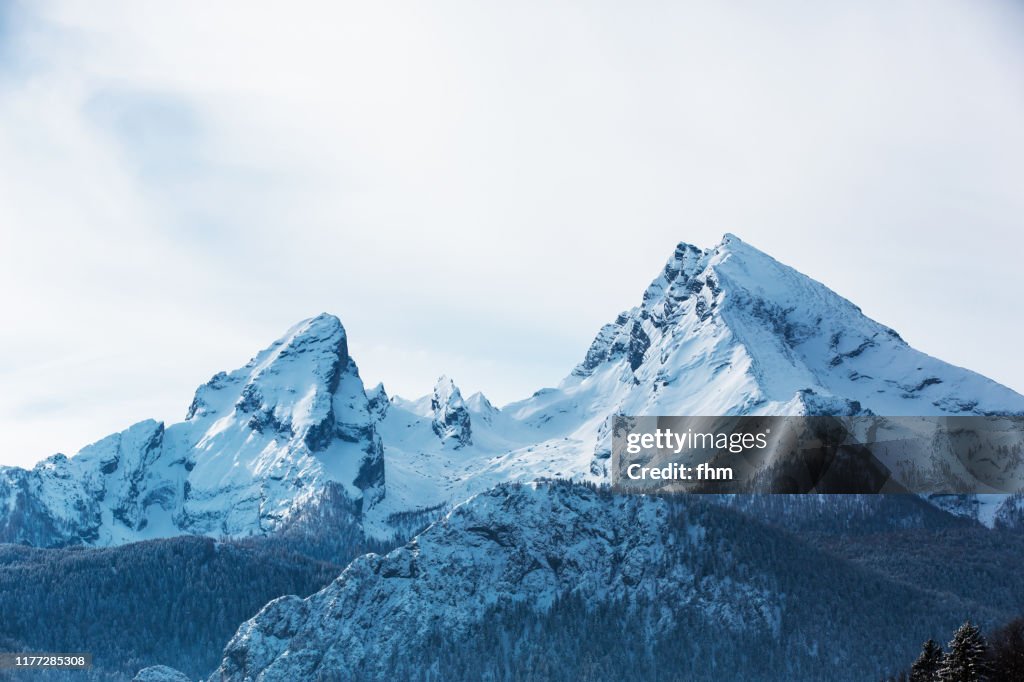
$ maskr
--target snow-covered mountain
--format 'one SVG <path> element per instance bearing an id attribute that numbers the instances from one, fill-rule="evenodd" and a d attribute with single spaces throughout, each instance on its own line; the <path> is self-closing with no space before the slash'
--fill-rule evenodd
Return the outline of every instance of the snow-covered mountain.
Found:
<path id="1" fill-rule="evenodd" d="M 458 448 L 472 444 L 472 430 L 469 412 L 462 398 L 461 393 L 452 380 L 443 375 L 435 385 L 430 404 L 433 416 L 432 423 L 432 431 L 444 442 L 451 442 L 454 448 Z"/>
<path id="2" fill-rule="evenodd" d="M 551 430 L 553 421 L 564 425 L 569 437 L 587 441 L 597 432 L 598 447 L 590 470 L 601 475 L 610 450 L 605 416 L 610 414 L 695 415 L 945 415 L 1024 414 L 1024 397 L 978 374 L 941 361 L 911 348 L 896 332 L 864 316 L 860 309 L 834 292 L 727 233 L 717 246 L 703 250 L 681 243 L 660 274 L 644 292 L 640 305 L 625 312 L 601 329 L 582 361 L 556 390 L 543 391 L 505 410 L 542 431 Z"/>
<path id="3" fill-rule="evenodd" d="M 440 511 L 501 483 L 549 477 L 605 481 L 610 450 L 610 414 L 812 414 L 945 415 L 1024 414 L 1024 397 L 986 378 L 912 349 L 892 330 L 867 318 L 849 301 L 729 234 L 708 250 L 681 243 L 636 306 L 601 329 L 580 363 L 559 385 L 497 410 L 481 393 L 464 400 L 455 383 L 443 375 L 431 393 L 417 400 L 390 397 L 381 385 L 366 394 L 338 319 L 326 314 L 301 323 L 238 371 L 219 374 L 198 390 L 184 422 L 168 426 L 145 421 L 86 448 L 72 458 L 57 454 L 29 470 L 0 467 L 0 540 L 46 545 L 75 543 L 104 544 L 184 533 L 243 535 L 270 531 L 338 489 L 368 533 L 382 537 L 433 519 Z M 984 517 L 996 519 L 1001 498 L 990 502 Z"/>
<path id="4" fill-rule="evenodd" d="M 71 458 L 59 454 L 42 461 L 30 470 L 0 467 L 0 540 L 46 546 L 79 543 L 102 545 L 186 533 L 239 536 L 272 530 L 305 505 L 316 504 L 332 482 L 341 488 L 355 510 L 367 509 L 384 496 L 383 449 L 356 366 L 348 352 L 346 332 L 336 317 L 323 315 L 300 323 L 239 370 L 218 374 L 197 390 L 184 422 L 169 426 L 153 421 L 142 422 L 89 446 Z"/>
<path id="5" fill-rule="evenodd" d="M 902 416 L 1024 414 L 1024 396 L 971 371 L 951 365 L 912 349 L 896 332 L 866 317 L 855 305 L 825 287 L 729 234 L 709 250 L 681 243 L 636 306 L 601 328 L 582 361 L 556 388 L 542 389 L 527 399 L 495 410 L 484 400 L 469 400 L 474 443 L 456 452 L 438 445 L 427 429 L 429 396 L 415 401 L 393 400 L 393 408 L 381 425 L 388 467 L 388 497 L 366 519 L 369 530 L 385 533 L 389 515 L 412 509 L 430 509 L 464 499 L 503 481 L 555 477 L 607 481 L 610 452 L 610 415 L 865 415 Z M 961 505 L 956 510 L 990 523 L 1004 515 L 1002 496 L 993 496 Z"/>

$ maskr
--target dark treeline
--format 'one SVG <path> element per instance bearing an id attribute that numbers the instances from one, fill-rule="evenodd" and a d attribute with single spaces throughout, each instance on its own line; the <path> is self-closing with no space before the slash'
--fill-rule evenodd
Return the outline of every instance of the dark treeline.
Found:
<path id="1" fill-rule="evenodd" d="M 194 677 L 205 676 L 218 664 L 222 649 L 241 623 L 256 614 L 268 601 L 288 593 L 307 597 L 337 577 L 351 558 L 370 551 L 386 552 L 392 546 L 368 541 L 356 530 L 333 523 L 331 531 L 312 535 L 297 527 L 273 536 L 230 541 L 191 536 L 148 541 L 104 549 L 69 548 L 42 549 L 0 544 L 0 650 L 12 652 L 91 652 L 94 663 L 90 673 L 47 674 L 33 670 L 33 679 L 128 680 L 142 667 L 166 663 Z M 0 671 L 0 679 L 24 679 L 25 673 Z"/>
<path id="2" fill-rule="evenodd" d="M 335 564 L 308 559 L 301 555 L 272 548 L 255 549 L 194 536 L 136 543 L 112 549 L 96 550 L 70 549 L 42 550 L 0 546 L 0 629 L 4 638 L 25 645 L 8 651 L 92 653 L 95 671 L 131 675 L 144 666 L 166 662 L 194 676 L 205 674 L 216 665 L 219 652 L 241 622 L 253 616 L 267 601 L 283 594 L 308 595 L 336 577 L 342 568 Z"/>

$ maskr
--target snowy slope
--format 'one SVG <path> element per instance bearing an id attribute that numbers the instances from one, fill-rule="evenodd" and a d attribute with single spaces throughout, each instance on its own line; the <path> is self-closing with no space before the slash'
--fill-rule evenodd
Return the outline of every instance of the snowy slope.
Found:
<path id="1" fill-rule="evenodd" d="M 387 496 L 364 516 L 364 528 L 373 535 L 388 536 L 406 527 L 397 522 L 396 517 L 409 517 L 422 523 L 433 520 L 440 510 L 503 482 L 532 480 L 543 477 L 573 478 L 580 474 L 578 451 L 589 451 L 584 443 L 572 444 L 565 440 L 538 442 L 536 430 L 494 407 L 483 394 L 478 393 L 465 400 L 452 380 L 442 376 L 432 394 L 413 402 L 394 396 L 377 428 L 385 448 Z M 421 519 L 416 512 L 428 512 Z"/>
<path id="2" fill-rule="evenodd" d="M 29 470 L 0 467 L 0 500 L 5 511 L 0 540 L 43 545 L 78 543 L 105 545 L 182 533 L 245 535 L 271 530 L 305 505 L 316 503 L 328 482 L 338 483 L 356 505 L 368 508 L 383 496 L 383 451 L 356 366 L 348 353 L 346 333 L 336 317 L 324 315 L 300 323 L 238 371 L 218 374 L 197 390 L 185 421 L 168 427 L 153 421 L 142 422 L 85 448 L 72 458 L 57 454 Z"/>

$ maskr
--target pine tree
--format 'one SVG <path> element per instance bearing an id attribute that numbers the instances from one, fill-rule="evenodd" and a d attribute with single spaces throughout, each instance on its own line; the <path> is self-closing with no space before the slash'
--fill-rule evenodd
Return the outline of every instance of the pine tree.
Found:
<path id="1" fill-rule="evenodd" d="M 939 679 L 943 682 L 981 682 L 988 679 L 987 672 L 987 644 L 979 629 L 968 620 L 958 628 L 948 646 L 949 651 L 945 656 L 939 672 Z"/>
<path id="2" fill-rule="evenodd" d="M 933 639 L 929 639 L 923 645 L 920 655 L 912 665 L 910 677 L 910 682 L 937 682 L 939 679 L 939 671 L 943 662 L 943 652 L 941 648 Z"/>
<path id="3" fill-rule="evenodd" d="M 991 638 L 992 658 L 992 668 L 990 677 L 995 682 L 1011 682 L 1024 680 L 1024 619 L 1018 618 L 996 631 Z"/>

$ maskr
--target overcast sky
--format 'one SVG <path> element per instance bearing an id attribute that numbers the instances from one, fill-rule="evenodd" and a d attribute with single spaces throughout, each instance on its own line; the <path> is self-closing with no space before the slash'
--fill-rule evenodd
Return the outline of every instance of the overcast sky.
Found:
<path id="1" fill-rule="evenodd" d="M 217 371 L 239 367 L 296 321 L 327 310 L 342 318 L 365 381 L 409 397 L 424 394 L 441 372 L 451 374 L 466 394 L 482 389 L 499 405 L 558 382 L 582 356 L 599 326 L 635 303 L 680 240 L 710 247 L 727 230 L 835 289 L 920 349 L 1024 391 L 1020 297 L 1024 282 L 1024 5 L 1008 2 L 528 2 L 297 3 L 32 1 L 0 4 L 0 463 L 28 464 L 57 451 L 69 452 L 145 417 L 180 421 L 196 387 Z"/>

